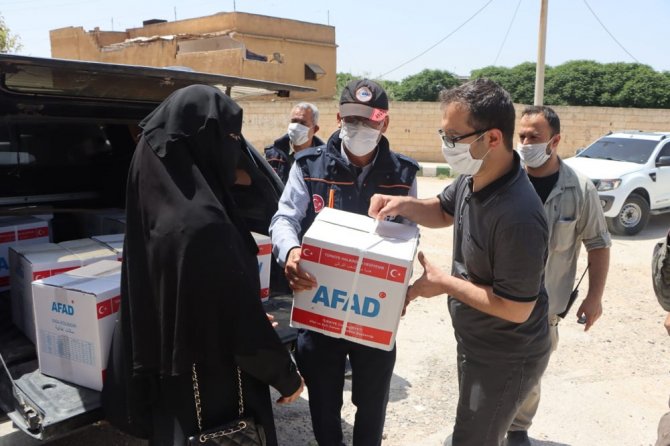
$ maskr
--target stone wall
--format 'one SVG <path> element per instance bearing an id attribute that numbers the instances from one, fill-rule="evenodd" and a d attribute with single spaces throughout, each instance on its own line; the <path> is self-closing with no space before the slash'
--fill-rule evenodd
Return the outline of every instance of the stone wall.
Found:
<path id="1" fill-rule="evenodd" d="M 572 156 L 578 148 L 584 147 L 609 131 L 626 130 L 670 131 L 670 109 L 645 109 L 565 106 L 553 107 L 561 119 L 562 139 L 559 148 L 560 155 L 565 158 Z M 436 162 L 443 161 L 437 131 L 440 125 L 441 115 L 438 103 L 414 102 L 391 102 L 390 107 L 390 125 L 386 134 L 395 150 L 408 155 L 419 161 Z M 271 102 L 240 102 L 244 110 L 244 136 L 260 150 L 285 133 L 290 111 L 297 101 L 278 101 Z M 318 134 L 324 141 L 336 128 L 337 101 L 315 101 L 320 111 L 320 130 Z M 518 118 L 524 105 L 516 105 Z"/>

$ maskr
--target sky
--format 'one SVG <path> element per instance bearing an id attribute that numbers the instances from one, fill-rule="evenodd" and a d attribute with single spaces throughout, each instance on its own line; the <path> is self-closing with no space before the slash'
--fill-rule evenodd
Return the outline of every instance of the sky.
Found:
<path id="1" fill-rule="evenodd" d="M 0 0 L 0 12 L 12 33 L 18 35 L 23 46 L 18 54 L 42 57 L 50 57 L 49 30 L 69 26 L 82 26 L 86 31 L 96 28 L 118 31 L 142 26 L 142 20 L 155 18 L 177 20 L 204 16 L 220 12 L 239 11 L 335 26 L 337 46 L 337 71 L 375 78 L 399 80 L 425 69 L 447 70 L 457 75 L 469 75 L 472 70 L 492 65 L 510 67 L 529 61 L 537 61 L 539 23 L 541 0 L 413 0 L 409 1 L 345 0 L 227 0 L 214 1 L 192 0 Z M 658 71 L 670 71 L 670 0 L 549 0 L 545 61 L 550 67 L 572 60 L 593 60 L 599 62 L 640 62 Z"/>

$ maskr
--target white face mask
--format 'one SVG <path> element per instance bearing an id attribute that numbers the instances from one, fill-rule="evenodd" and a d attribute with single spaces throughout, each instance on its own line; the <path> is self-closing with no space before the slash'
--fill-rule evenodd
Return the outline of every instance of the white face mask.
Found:
<path id="1" fill-rule="evenodd" d="M 378 129 L 374 129 L 366 126 L 361 123 L 347 123 L 341 120 L 341 127 L 340 136 L 347 150 L 356 156 L 363 156 L 368 154 L 374 150 L 381 136 L 381 131 Z"/>
<path id="2" fill-rule="evenodd" d="M 480 169 L 484 159 L 488 155 L 489 151 L 480 159 L 474 159 L 469 151 L 472 144 L 482 137 L 485 133 L 471 143 L 456 143 L 453 148 L 448 148 L 443 141 L 442 144 L 442 151 L 445 159 L 450 166 L 457 172 L 461 174 L 471 175 L 475 175 Z"/>
<path id="3" fill-rule="evenodd" d="M 551 138 L 547 143 L 529 144 L 520 144 L 517 146 L 517 150 L 523 163 L 530 168 L 537 168 L 543 165 L 551 156 L 551 152 L 547 153 Z"/>
<path id="4" fill-rule="evenodd" d="M 305 144 L 309 138 L 309 132 L 310 128 L 299 123 L 289 123 L 287 133 L 292 144 L 298 146 Z"/>

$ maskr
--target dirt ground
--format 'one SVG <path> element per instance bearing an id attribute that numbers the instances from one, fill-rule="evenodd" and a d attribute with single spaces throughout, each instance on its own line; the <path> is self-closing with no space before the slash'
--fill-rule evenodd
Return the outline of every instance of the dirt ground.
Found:
<path id="1" fill-rule="evenodd" d="M 603 316 L 587 334 L 572 315 L 561 323 L 558 351 L 554 354 L 544 377 L 542 401 L 530 434 L 534 446 L 643 446 L 655 444 L 657 420 L 667 410 L 670 391 L 669 338 L 663 326 L 664 314 L 656 301 L 651 285 L 650 268 L 652 248 L 670 227 L 670 214 L 650 218 L 649 226 L 635 237 L 613 237 L 610 270 L 605 293 Z M 448 444 L 453 425 L 458 394 L 455 359 L 456 346 L 445 296 L 414 301 L 401 321 L 397 339 L 398 353 L 387 413 L 384 446 L 439 446 Z M 315 445 L 311 431 L 306 391 L 293 405 L 274 406 L 280 445 L 292 446 Z M 421 248 L 430 259 L 446 269 L 451 266 L 451 229 L 433 230 L 422 228 Z M 145 443 L 124 437 L 104 426 L 97 426 L 68 439 L 55 442 L 52 446 L 96 444 L 139 446 Z M 351 382 L 347 380 L 343 418 L 346 442 L 350 444 L 355 409 L 350 400 Z M 425 177 L 418 180 L 420 197 L 435 196 L 449 181 Z M 585 267 L 586 255 L 582 252 L 578 271 Z M 417 261 L 414 273 L 416 279 L 422 270 Z M 582 296 L 587 292 L 586 278 L 581 286 Z"/>

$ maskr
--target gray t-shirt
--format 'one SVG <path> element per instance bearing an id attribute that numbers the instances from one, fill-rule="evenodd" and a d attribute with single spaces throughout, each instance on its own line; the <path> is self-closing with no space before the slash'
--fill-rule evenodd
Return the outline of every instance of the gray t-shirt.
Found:
<path id="1" fill-rule="evenodd" d="M 454 217 L 453 257 L 452 274 L 477 284 L 492 286 L 494 293 L 499 297 L 521 302 L 537 302 L 528 320 L 521 324 L 513 323 L 477 310 L 449 296 L 449 307 L 459 347 L 468 353 L 501 359 L 516 360 L 544 355 L 549 348 L 547 313 L 548 309 L 547 296 L 543 283 L 544 266 L 547 257 L 548 229 L 543 206 L 520 164 L 516 153 L 514 167 L 510 172 L 476 193 L 472 193 L 472 176 L 460 176 L 438 196 L 443 210 Z"/>

